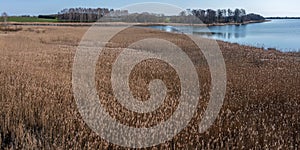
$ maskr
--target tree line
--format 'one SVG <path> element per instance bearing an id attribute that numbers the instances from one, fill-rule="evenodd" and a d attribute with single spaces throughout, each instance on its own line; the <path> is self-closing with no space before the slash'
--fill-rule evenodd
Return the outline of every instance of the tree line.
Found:
<path id="1" fill-rule="evenodd" d="M 186 10 L 181 12 L 177 15 L 170 16 L 166 16 L 163 14 L 158 14 L 143 12 L 145 13 L 136 13 L 121 17 L 118 19 L 113 19 L 109 21 L 111 21 L 116 20 L 126 22 L 139 22 L 144 23 L 142 22 L 148 23 L 146 22 L 159 23 L 161 22 L 174 23 L 200 24 L 205 23 L 205 24 L 222 23 L 242 23 L 250 21 L 262 21 L 266 19 L 262 16 L 257 14 L 252 14 L 254 13 L 247 14 L 245 9 L 237 9 L 233 10 L 229 9 L 220 9 L 216 10 L 210 9 L 205 10 L 201 9 L 188 9 Z"/>
<path id="2" fill-rule="evenodd" d="M 51 19 L 56 19 L 60 21 L 67 22 L 95 22 L 104 16 L 109 14 L 114 11 L 114 9 L 102 8 L 84 8 L 78 7 L 80 8 L 66 8 L 60 11 L 56 14 L 48 15 L 39 15 L 38 18 Z"/>
<path id="3" fill-rule="evenodd" d="M 187 9 L 186 11 L 182 11 L 180 14 L 180 16 L 184 16 L 193 15 L 200 19 L 203 23 L 207 24 L 216 23 L 229 23 L 233 22 L 238 23 L 242 23 L 247 21 L 251 21 L 264 20 L 265 18 L 257 14 L 252 14 L 254 13 L 248 14 L 247 14 L 245 9 L 238 9 L 238 8 L 234 10 L 228 9 L 220 9 L 216 10 L 210 9 L 205 10 L 201 9 L 195 9 L 191 10 Z"/>
<path id="4" fill-rule="evenodd" d="M 151 22 L 156 23 L 160 22 L 183 23 L 203 23 L 207 24 L 220 23 L 229 23 L 233 22 L 238 23 L 242 23 L 247 21 L 251 21 L 264 20 L 265 18 L 257 14 L 247 14 L 245 9 L 237 9 L 233 10 L 229 9 L 220 9 L 216 10 L 210 9 L 203 10 L 205 9 L 188 9 L 179 13 L 178 15 L 168 16 L 163 15 L 165 14 L 155 14 L 146 12 L 129 14 L 127 10 L 117 10 L 105 8 L 71 8 L 67 9 L 63 9 L 55 15 L 40 15 L 39 18 L 45 18 L 49 19 L 56 18 L 60 21 L 79 22 L 94 22 L 102 18 L 102 21 L 111 21 L 134 22 Z"/>
<path id="5" fill-rule="evenodd" d="M 113 9 L 103 8 L 70 8 L 68 9 L 64 9 L 59 12 L 58 12 L 57 16 L 56 16 L 58 20 L 64 21 L 79 22 L 94 22 L 96 21 L 105 15 L 109 14 L 110 12 L 114 11 Z"/>

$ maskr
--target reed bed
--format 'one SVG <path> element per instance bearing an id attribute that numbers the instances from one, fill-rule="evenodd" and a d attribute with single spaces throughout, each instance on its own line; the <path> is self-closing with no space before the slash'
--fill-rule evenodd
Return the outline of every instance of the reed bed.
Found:
<path id="1" fill-rule="evenodd" d="M 218 41 L 225 60 L 227 72 L 227 90 L 223 106 L 216 121 L 205 133 L 198 134 L 198 124 L 204 111 L 209 98 L 210 80 L 209 69 L 203 55 L 182 35 L 176 35 L 150 29 L 134 28 L 129 31 L 123 31 L 119 36 L 114 38 L 99 60 L 96 71 L 97 88 L 101 103 L 106 107 L 109 114 L 125 125 L 137 127 L 146 127 L 153 126 L 171 116 L 178 103 L 177 99 L 179 95 L 180 85 L 176 72 L 167 64 L 158 60 L 148 60 L 141 63 L 132 71 L 130 78 L 130 86 L 135 97 L 139 99 L 146 99 L 150 96 L 146 85 L 153 79 L 159 78 L 165 82 L 169 90 L 167 99 L 161 108 L 150 114 L 138 114 L 130 112 L 117 103 L 112 92 L 108 78 L 113 61 L 120 52 L 125 47 L 138 36 L 151 37 L 155 35 L 168 39 L 181 45 L 194 63 L 200 79 L 201 95 L 197 112 L 187 127 L 171 140 L 147 149 L 276 149 L 298 149 L 300 144 L 300 64 L 299 53 L 284 53 L 274 50 L 269 50 Z M 9 32 L 4 35 L 0 33 L 0 101 L 1 105 L 0 112 L 1 116 L 0 123 L 0 143 L 1 149 L 125 149 L 102 139 L 85 124 L 77 109 L 72 90 L 72 67 L 77 45 L 88 28 L 84 27 L 33 27 L 27 26 L 18 32 Z"/>

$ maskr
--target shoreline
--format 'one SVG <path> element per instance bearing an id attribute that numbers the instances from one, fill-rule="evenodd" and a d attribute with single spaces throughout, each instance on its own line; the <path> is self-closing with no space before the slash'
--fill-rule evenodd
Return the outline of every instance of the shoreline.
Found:
<path id="1" fill-rule="evenodd" d="M 64 22 L 55 23 L 51 22 L 7 22 L 7 25 L 26 26 L 61 26 L 80 27 L 86 27 L 95 25 L 102 26 L 156 26 L 154 25 L 161 26 L 217 26 L 236 25 L 245 25 L 253 23 L 259 23 L 268 22 L 272 20 L 260 20 L 258 21 L 249 21 L 241 23 L 222 23 L 204 24 L 196 24 L 178 23 L 136 23 L 118 22 L 100 22 L 86 23 L 82 23 Z"/>
<path id="2" fill-rule="evenodd" d="M 141 24 L 137 26 L 157 26 L 155 25 L 160 26 L 219 26 L 234 25 L 245 25 L 254 23 L 258 23 L 269 22 L 272 20 L 261 20 L 257 21 L 249 21 L 241 23 L 233 23 L 235 22 L 229 23 L 221 23 L 205 24 L 195 24 L 179 23 L 153 23 Z"/>

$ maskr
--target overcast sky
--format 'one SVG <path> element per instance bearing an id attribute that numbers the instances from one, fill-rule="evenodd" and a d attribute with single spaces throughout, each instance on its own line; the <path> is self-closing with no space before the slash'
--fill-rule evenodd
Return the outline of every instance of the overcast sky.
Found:
<path id="1" fill-rule="evenodd" d="M 178 6 L 184 9 L 189 8 L 200 8 L 205 9 L 210 8 L 214 9 L 223 8 L 229 8 L 233 9 L 238 8 L 244 8 L 247 12 L 251 12 L 260 14 L 266 17 L 271 16 L 300 16 L 300 0 L 236 0 L 175 0 L 145 0 L 147 1 L 139 0 L 77 0 L 0 0 L 0 12 L 6 12 L 10 15 L 30 15 L 47 14 L 51 14 L 56 13 L 64 8 L 79 7 L 90 7 L 97 8 L 95 7 L 118 8 L 135 3 L 148 2 L 157 2 L 166 3 Z"/>

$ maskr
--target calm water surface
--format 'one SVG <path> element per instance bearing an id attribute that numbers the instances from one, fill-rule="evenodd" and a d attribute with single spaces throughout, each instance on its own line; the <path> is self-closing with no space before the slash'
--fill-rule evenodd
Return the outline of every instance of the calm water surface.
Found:
<path id="1" fill-rule="evenodd" d="M 258 23 L 236 26 L 238 25 L 214 26 L 208 27 L 209 31 L 207 28 L 191 26 L 150 26 L 153 28 L 162 30 L 170 32 L 183 32 L 188 34 L 192 34 L 224 41 L 259 47 L 270 48 L 274 48 L 278 49 L 282 51 L 300 51 L 300 19 L 280 19 L 278 20 L 271 20 L 270 22 Z"/>

